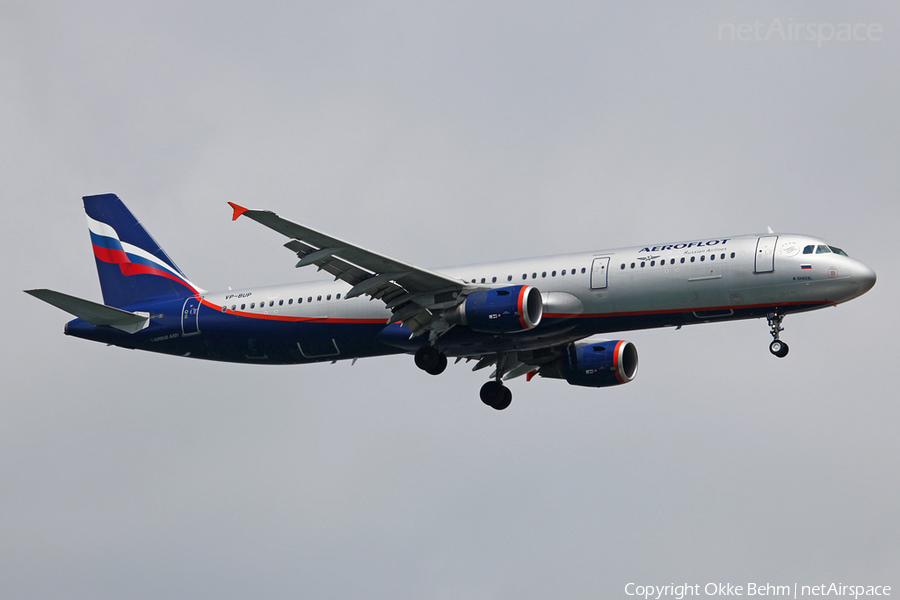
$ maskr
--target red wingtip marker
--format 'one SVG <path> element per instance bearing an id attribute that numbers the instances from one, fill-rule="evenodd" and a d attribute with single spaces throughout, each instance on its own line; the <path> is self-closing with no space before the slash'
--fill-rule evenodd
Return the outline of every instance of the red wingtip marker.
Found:
<path id="1" fill-rule="evenodd" d="M 233 216 L 233 221 L 238 219 L 241 215 L 249 210 L 249 209 L 243 207 L 231 202 L 227 203 L 232 207 L 234 211 Z"/>

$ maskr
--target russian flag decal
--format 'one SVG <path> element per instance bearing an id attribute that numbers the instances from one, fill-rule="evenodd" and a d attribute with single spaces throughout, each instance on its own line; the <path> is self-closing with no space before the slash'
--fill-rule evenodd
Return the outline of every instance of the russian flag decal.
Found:
<path id="1" fill-rule="evenodd" d="M 801 267 L 801 269 L 812 269 L 812 265 L 810 264 L 802 264 Z"/>

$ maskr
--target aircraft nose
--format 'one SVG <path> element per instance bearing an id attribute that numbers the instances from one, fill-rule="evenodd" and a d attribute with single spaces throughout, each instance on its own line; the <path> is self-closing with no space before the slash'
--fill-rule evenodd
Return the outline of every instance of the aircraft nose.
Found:
<path id="1" fill-rule="evenodd" d="M 863 294 L 870 290 L 875 285 L 877 277 L 873 269 L 863 263 L 859 262 L 857 266 L 854 270 L 853 279 L 852 278 L 854 284 L 860 287 L 859 294 Z"/>

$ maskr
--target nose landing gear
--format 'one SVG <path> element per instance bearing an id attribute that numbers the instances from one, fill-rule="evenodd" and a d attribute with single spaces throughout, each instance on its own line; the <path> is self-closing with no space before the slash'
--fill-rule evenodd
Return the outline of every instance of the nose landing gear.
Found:
<path id="1" fill-rule="evenodd" d="M 785 316 L 774 312 L 768 314 L 767 318 L 771 334 L 774 338 L 769 347 L 770 352 L 778 358 L 784 358 L 789 353 L 789 347 L 785 342 L 781 341 L 779 335 L 784 329 L 781 325 L 784 317 Z"/>

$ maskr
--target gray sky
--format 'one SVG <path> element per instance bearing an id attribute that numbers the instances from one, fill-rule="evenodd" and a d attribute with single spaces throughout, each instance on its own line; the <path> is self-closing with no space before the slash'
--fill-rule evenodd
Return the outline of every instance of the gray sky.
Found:
<path id="1" fill-rule="evenodd" d="M 0 4 L 0 172 L 4 211 L 2 300 L 8 309 L 0 406 L 0 596 L 7 598 L 618 598 L 627 583 L 848 583 L 900 587 L 896 283 L 891 252 L 898 227 L 900 7 L 892 2 L 820 2 L 436 3 L 6 2 Z M 192 280 L 207 290 L 303 280 L 278 235 L 248 222 L 232 223 L 227 201 L 264 209 L 425 267 L 759 231 L 802 232 L 824 237 L 876 269 L 880 281 L 869 294 L 844 306 L 785 319 L 789 358 L 772 358 L 765 321 L 622 334 L 639 347 L 642 370 L 633 384 L 600 391 L 549 380 L 513 382 L 514 404 L 501 414 L 483 406 L 476 396 L 485 376 L 457 364 L 437 379 L 418 371 L 408 356 L 299 367 L 230 366 L 127 351 L 62 336 L 66 315 L 20 292 L 38 286 L 100 300 L 80 196 L 117 192 Z M 777 19 L 780 25 L 865 23 L 864 41 L 730 40 L 728 26 L 759 22 L 763 36 Z"/>

